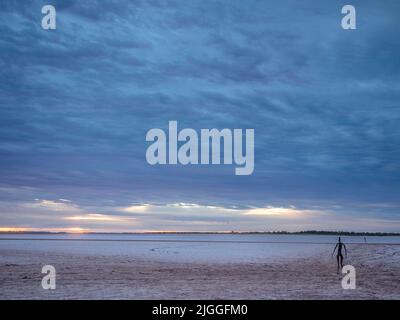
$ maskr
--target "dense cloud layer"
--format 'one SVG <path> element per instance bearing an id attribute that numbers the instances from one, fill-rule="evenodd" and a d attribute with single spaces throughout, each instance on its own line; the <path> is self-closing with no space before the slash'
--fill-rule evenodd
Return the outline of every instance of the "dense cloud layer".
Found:
<path id="1" fill-rule="evenodd" d="M 41 28 L 41 7 L 49 1 L 8 1 L 0 4 L 0 202 L 0 226 L 47 228 L 78 227 L 113 230 L 231 230 L 317 228 L 399 230 L 400 142 L 399 120 L 400 116 L 400 43 L 398 39 L 400 5 L 399 1 L 351 1 L 357 10 L 357 31 L 340 29 L 342 2 L 300 1 L 64 1 L 50 1 L 57 8 L 57 29 L 49 32 Z M 152 128 L 167 128 L 169 120 L 177 120 L 181 128 L 255 128 L 255 172 L 249 177 L 234 176 L 232 168 L 224 166 L 151 167 L 145 161 L 145 133 Z M 217 212 L 212 207 L 229 208 L 233 206 L 243 210 L 251 208 L 295 208 L 300 211 L 318 210 L 330 216 L 302 216 L 303 221 L 244 215 L 239 212 Z M 76 212 L 37 206 L 38 201 L 58 201 L 67 199 L 93 220 L 63 219 L 77 216 Z M 202 215 L 194 215 L 191 210 L 176 215 L 168 204 L 193 203 L 205 208 Z M 137 215 L 121 210 L 132 204 L 154 204 L 148 214 Z M 94 219 L 97 214 L 123 218 L 128 214 L 136 222 L 113 225 L 110 220 Z M 162 206 L 169 208 L 168 214 L 158 212 Z"/>

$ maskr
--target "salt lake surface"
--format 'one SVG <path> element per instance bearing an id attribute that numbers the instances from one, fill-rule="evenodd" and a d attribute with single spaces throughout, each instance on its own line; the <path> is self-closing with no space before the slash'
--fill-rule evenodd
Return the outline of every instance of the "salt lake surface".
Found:
<path id="1" fill-rule="evenodd" d="M 0 249 L 11 250 L 22 250 L 55 253 L 63 253 L 91 255 L 107 255 L 127 256 L 142 259 L 180 262 L 219 262 L 223 263 L 236 262 L 269 262 L 273 260 L 283 260 L 310 256 L 321 253 L 330 256 L 338 236 L 314 235 L 267 235 L 255 234 L 251 235 L 239 234 L 57 234 L 1 234 L 0 239 Z M 390 236 L 380 237 L 374 236 L 366 237 L 366 243 L 363 236 L 341 236 L 342 240 L 347 246 L 350 253 L 352 244 L 387 244 L 400 245 L 400 236 Z"/>

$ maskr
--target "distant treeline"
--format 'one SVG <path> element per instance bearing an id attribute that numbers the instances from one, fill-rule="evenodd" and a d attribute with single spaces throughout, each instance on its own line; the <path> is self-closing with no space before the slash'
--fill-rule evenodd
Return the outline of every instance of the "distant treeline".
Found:
<path id="1" fill-rule="evenodd" d="M 142 233 L 134 232 L 111 233 L 101 232 L 88 232 L 83 234 L 118 234 L 122 235 L 137 234 L 245 234 L 249 235 L 253 234 L 278 235 L 331 235 L 354 236 L 400 236 L 400 233 L 371 232 L 362 232 L 340 231 L 328 231 L 308 230 L 306 231 L 291 232 L 287 231 L 274 231 L 252 232 L 242 232 L 238 231 L 222 232 L 189 232 L 191 231 L 183 232 L 146 232 Z M 66 232 L 59 232 L 33 231 L 29 232 L 23 231 L 0 231 L 0 234 L 70 234 Z"/>
<path id="2" fill-rule="evenodd" d="M 291 232 L 283 231 L 279 231 L 265 232 L 265 234 L 282 234 L 303 235 L 334 235 L 353 236 L 400 236 L 400 233 L 396 233 L 376 232 L 362 232 L 340 231 L 326 231 L 310 230 L 306 230 L 308 231 Z"/>

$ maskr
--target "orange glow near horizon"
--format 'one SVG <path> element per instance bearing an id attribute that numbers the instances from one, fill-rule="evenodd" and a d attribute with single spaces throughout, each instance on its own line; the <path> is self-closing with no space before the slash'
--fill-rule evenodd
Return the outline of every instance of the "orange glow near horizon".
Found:
<path id="1" fill-rule="evenodd" d="M 55 232 L 53 233 L 62 232 L 74 234 L 97 233 L 178 233 L 182 232 L 186 233 L 195 232 L 206 232 L 208 231 L 180 230 L 154 230 L 150 229 L 130 230 L 116 230 L 94 229 L 88 229 L 79 227 L 61 228 L 46 228 L 48 229 L 40 228 L 35 228 L 13 227 L 0 227 L 0 232 L 6 233 L 8 232 L 12 233 L 25 232 Z M 221 230 L 219 231 L 212 231 L 219 233 L 230 233 L 233 231 Z"/>
<path id="2" fill-rule="evenodd" d="M 0 232 L 56 232 L 77 233 L 85 233 L 93 231 L 91 230 L 78 227 L 64 228 L 50 228 L 46 229 L 38 228 L 34 228 L 14 227 L 0 227 Z"/>
<path id="3" fill-rule="evenodd" d="M 72 228 L 68 228 L 64 229 L 67 230 L 64 232 L 75 233 L 86 233 L 91 231 L 88 229 L 87 229 L 76 227 Z"/>
<path id="4" fill-rule="evenodd" d="M 0 232 L 24 232 L 33 231 L 33 229 L 31 228 L 26 228 L 10 227 L 0 227 Z"/>

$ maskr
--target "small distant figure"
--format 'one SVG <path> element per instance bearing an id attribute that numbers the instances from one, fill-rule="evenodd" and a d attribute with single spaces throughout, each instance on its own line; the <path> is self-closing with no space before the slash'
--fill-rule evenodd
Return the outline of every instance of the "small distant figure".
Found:
<path id="1" fill-rule="evenodd" d="M 364 243 L 367 243 L 367 240 L 365 236 L 364 239 Z"/>
<path id="2" fill-rule="evenodd" d="M 333 251 L 332 256 L 332 258 L 334 254 L 337 249 L 337 256 L 336 254 L 337 260 L 337 274 L 343 267 L 343 256 L 342 251 L 343 247 L 345 251 L 345 256 L 347 259 L 347 249 L 344 243 L 341 242 L 341 238 L 339 236 L 338 241 Z"/>

